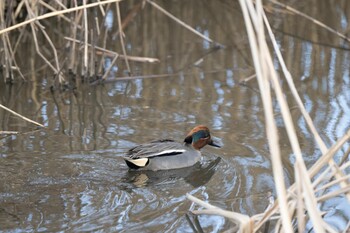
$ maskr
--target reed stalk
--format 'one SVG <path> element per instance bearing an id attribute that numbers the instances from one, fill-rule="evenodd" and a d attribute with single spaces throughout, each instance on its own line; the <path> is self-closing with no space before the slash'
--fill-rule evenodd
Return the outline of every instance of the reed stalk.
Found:
<path id="1" fill-rule="evenodd" d="M 275 232 L 295 232 L 292 222 L 297 222 L 298 232 L 305 232 L 306 223 L 311 222 L 315 232 L 337 232 L 323 219 L 324 213 L 319 209 L 323 202 L 340 195 L 346 195 L 349 201 L 350 186 L 348 182 L 349 178 L 345 171 L 350 164 L 350 162 L 337 164 L 333 161 L 333 156 L 350 138 L 350 130 L 330 148 L 326 147 L 303 104 L 294 83 L 291 75 L 286 66 L 266 16 L 263 9 L 262 0 L 257 0 L 254 5 L 251 0 L 239 0 L 241 7 L 247 31 L 260 92 L 264 108 L 266 132 L 271 156 L 271 160 L 277 195 L 277 200 L 269 205 L 265 212 L 251 217 L 246 216 L 253 225 L 248 227 L 244 222 L 235 221 L 240 225 L 239 232 L 260 232 L 263 225 L 277 217 L 277 222 L 275 226 Z M 287 101 L 279 81 L 265 36 L 265 28 L 270 39 L 283 72 L 294 98 L 313 135 L 323 154 L 308 171 L 304 162 L 298 140 L 296 135 L 296 131 Z M 277 128 L 275 124 L 275 114 L 272 105 L 273 95 L 277 99 L 290 143 L 296 159 L 294 168 L 295 176 L 295 182 L 291 187 L 287 188 L 284 182 L 283 166 L 281 160 Z M 196 211 L 197 214 L 217 214 L 232 219 L 232 215 L 217 210 L 213 211 Z M 324 195 L 324 191 L 337 185 L 341 187 Z M 192 201 L 203 207 L 208 209 L 207 205 L 188 197 Z M 341 38 L 345 38 L 338 34 Z"/>
<path id="2" fill-rule="evenodd" d="M 1 104 L 0 103 L 0 108 L 1 108 L 19 117 L 24 120 L 36 125 L 41 127 L 45 128 L 45 126 L 28 118 L 8 108 Z"/>
<path id="3" fill-rule="evenodd" d="M 116 5 L 117 19 L 119 31 L 119 36 L 122 50 L 124 57 L 125 62 L 128 72 L 129 75 L 131 75 L 131 71 L 130 67 L 126 53 L 126 51 L 124 41 L 124 35 L 122 27 L 121 17 L 120 13 L 119 2 L 117 2 Z"/>

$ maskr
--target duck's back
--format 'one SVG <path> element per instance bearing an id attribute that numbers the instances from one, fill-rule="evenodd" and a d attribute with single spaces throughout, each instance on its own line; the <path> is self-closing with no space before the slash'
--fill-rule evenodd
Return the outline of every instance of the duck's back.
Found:
<path id="1" fill-rule="evenodd" d="M 196 163 L 201 160 L 201 155 L 199 151 L 195 150 L 192 146 L 184 143 L 180 143 L 170 139 L 163 139 L 161 140 L 153 141 L 149 143 L 142 144 L 130 149 L 127 153 L 124 159 L 129 167 L 135 169 L 160 170 L 173 169 L 192 166 Z"/>

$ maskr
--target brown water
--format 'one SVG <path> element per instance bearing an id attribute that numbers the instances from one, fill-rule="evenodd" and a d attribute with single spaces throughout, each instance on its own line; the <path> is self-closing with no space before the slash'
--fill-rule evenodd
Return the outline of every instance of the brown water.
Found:
<path id="1" fill-rule="evenodd" d="M 265 133 L 263 111 L 256 79 L 248 81 L 246 85 L 241 85 L 240 80 L 254 74 L 249 47 L 239 5 L 230 1 L 194 1 L 160 1 L 159 4 L 187 23 L 226 47 L 213 51 L 206 42 L 167 18 L 149 5 L 142 9 L 125 30 L 128 54 L 160 58 L 161 64 L 132 63 L 132 70 L 139 75 L 173 73 L 177 75 L 167 77 L 113 82 L 96 86 L 81 84 L 76 92 L 52 93 L 49 89 L 52 82 L 50 70 L 42 67 L 42 61 L 34 54 L 34 45 L 30 42 L 21 45 L 23 54 L 20 60 L 29 82 L 25 83 L 18 81 L 13 85 L 0 84 L 0 103 L 36 121 L 43 123 L 48 128 L 38 130 L 32 125 L 0 109 L 1 130 L 20 131 L 20 135 L 0 136 L 0 230 L 6 232 L 76 232 L 80 231 L 121 232 L 193 232 L 185 214 L 195 208 L 184 196 L 189 193 L 222 208 L 250 215 L 263 212 L 269 203 L 269 193 L 275 194 L 274 183 Z M 348 45 L 336 36 L 297 16 L 282 13 L 269 16 L 287 64 L 303 101 L 323 139 L 329 147 L 350 128 L 350 61 Z M 153 172 L 130 172 L 121 157 L 127 149 L 140 143 L 159 138 L 172 138 L 182 141 L 190 129 L 197 124 L 206 124 L 223 145 L 221 149 L 205 147 L 203 152 L 205 158 L 202 164 L 189 168 L 171 171 Z M 324 1 L 320 2 L 313 0 L 294 7 L 320 20 L 338 31 L 347 31 L 350 6 L 346 1 Z M 309 167 L 320 156 L 320 152 L 293 101 L 285 84 L 286 95 L 289 101 L 306 163 Z M 338 230 L 344 229 L 350 218 L 349 206 L 343 196 L 326 202 L 322 209 L 327 212 L 324 218 Z M 285 170 L 285 180 L 288 185 L 293 182 L 293 164 L 294 160 L 283 125 L 282 119 L 278 118 L 282 153 Z M 218 232 L 232 227 L 231 223 L 218 216 L 200 216 L 199 221 L 205 232 Z M 125 76 L 125 68 L 120 60 L 109 77 Z M 110 49 L 118 50 L 119 41 L 111 39 L 108 44 Z M 124 12 L 132 7 L 132 3 L 122 5 Z M 64 25 L 59 24 L 51 33 L 57 33 Z M 57 43 L 64 46 L 64 39 L 57 37 Z"/>

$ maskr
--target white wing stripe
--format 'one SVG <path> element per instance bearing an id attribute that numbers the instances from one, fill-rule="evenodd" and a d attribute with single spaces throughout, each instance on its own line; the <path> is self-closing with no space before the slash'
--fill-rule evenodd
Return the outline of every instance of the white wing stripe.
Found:
<path id="1" fill-rule="evenodd" d="M 174 149 L 170 150 L 167 150 L 161 151 L 158 153 L 153 154 L 150 156 L 154 157 L 152 156 L 158 156 L 166 154 L 175 153 L 181 153 L 187 151 L 184 149 Z"/>

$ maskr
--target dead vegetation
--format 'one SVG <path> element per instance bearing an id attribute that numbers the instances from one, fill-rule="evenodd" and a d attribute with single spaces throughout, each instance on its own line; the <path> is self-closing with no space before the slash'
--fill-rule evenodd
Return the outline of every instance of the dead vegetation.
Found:
<path id="1" fill-rule="evenodd" d="M 311 223 L 314 232 L 337 232 L 323 218 L 325 213 L 320 210 L 325 201 L 340 196 L 344 196 L 350 201 L 349 167 L 350 163 L 346 162 L 350 151 L 345 152 L 340 163 L 335 163 L 334 156 L 350 138 L 350 130 L 330 148 L 325 145 L 304 106 L 293 81 L 292 77 L 285 64 L 263 8 L 262 1 L 253 2 L 249 0 L 240 0 L 250 44 L 253 59 L 265 114 L 265 125 L 270 151 L 277 196 L 277 201 L 271 201 L 264 213 L 248 216 L 218 208 L 189 195 L 188 198 L 202 208 L 198 210 L 193 210 L 193 214 L 214 214 L 224 216 L 237 225 L 229 232 L 267 232 L 272 230 L 265 227 L 272 221 L 274 225 L 274 232 L 305 232 L 307 223 Z M 294 126 L 289 108 L 273 64 L 273 59 L 268 47 L 267 40 L 271 41 L 285 78 L 296 102 L 310 130 L 322 153 L 319 159 L 310 169 L 306 168 L 296 133 L 298 129 Z M 275 121 L 275 114 L 272 103 L 274 96 L 278 101 L 291 146 L 296 159 L 294 166 L 295 182 L 291 187 L 286 187 L 284 180 L 283 168 L 280 149 L 278 131 Z M 344 232 L 350 231 L 348 225 Z"/>
<path id="2" fill-rule="evenodd" d="M 213 40 L 203 35 L 184 22 L 178 19 L 154 2 L 149 0 L 140 1 L 134 5 L 125 18 L 121 19 L 120 0 L 109 0 L 93 2 L 85 1 L 69 1 L 65 0 L 61 1 L 54 0 L 49 2 L 41 0 L 34 1 L 22 0 L 14 1 L 8 0 L 0 2 L 0 34 L 2 41 L 0 49 L 2 56 L 0 63 L 2 65 L 4 80 L 9 83 L 13 82 L 16 77 L 20 77 L 24 80 L 26 79 L 22 73 L 21 69 L 16 62 L 17 44 L 26 36 L 32 37 L 35 47 L 36 53 L 45 63 L 53 73 L 55 77 L 53 88 L 63 90 L 76 88 L 76 77 L 80 77 L 84 81 L 91 83 L 95 83 L 104 82 L 107 78 L 110 71 L 117 61 L 122 60 L 124 63 L 129 77 L 134 76 L 129 65 L 130 61 L 140 62 L 155 63 L 159 62 L 158 58 L 128 56 L 125 46 L 123 29 L 130 23 L 137 12 L 141 10 L 145 4 L 149 4 L 187 29 L 213 44 Z M 70 26 L 67 31 L 67 35 L 59 35 L 67 41 L 66 49 L 69 55 L 65 58 L 59 57 L 58 49 L 60 49 L 54 39 L 46 31 L 47 29 L 43 22 L 48 19 L 53 18 L 67 22 Z M 120 44 L 121 51 L 113 51 L 106 49 L 106 45 L 110 37 L 110 29 L 107 20 L 115 20 L 117 24 L 118 30 L 113 36 L 118 36 Z M 43 38 L 49 45 L 50 51 L 43 51 L 38 41 L 38 37 Z M 9 39 L 9 33 L 20 32 L 16 42 Z M 106 12 L 113 10 L 116 14 L 113 19 L 108 18 Z M 104 61 L 107 56 L 113 60 L 106 66 Z M 99 22 L 99 15 L 103 17 L 105 22 Z"/>

